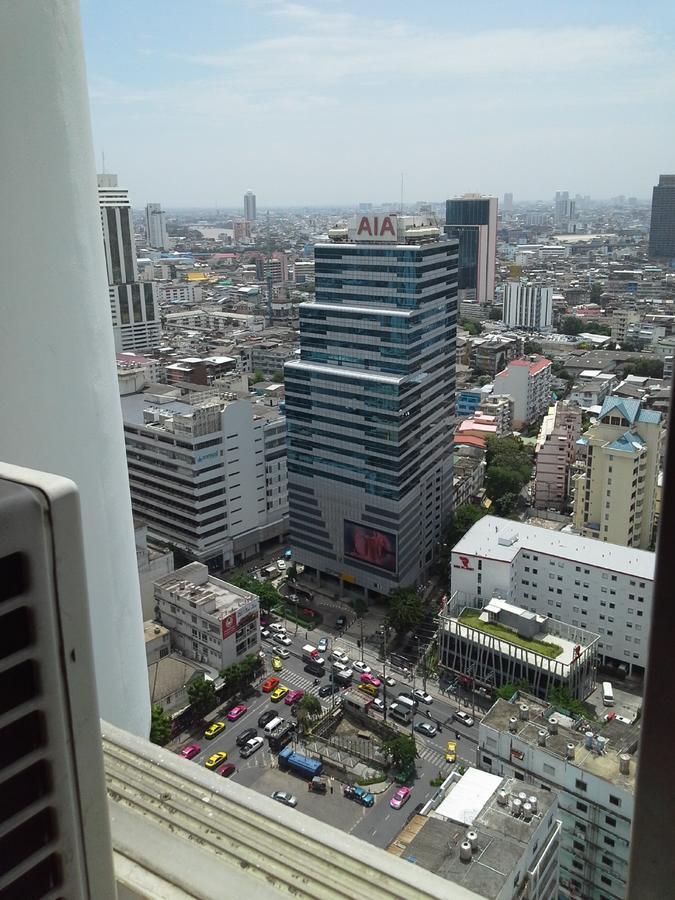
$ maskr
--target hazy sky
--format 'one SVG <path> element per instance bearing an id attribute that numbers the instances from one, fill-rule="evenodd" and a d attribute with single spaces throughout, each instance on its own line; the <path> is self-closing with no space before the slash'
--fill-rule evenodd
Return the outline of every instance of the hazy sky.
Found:
<path id="1" fill-rule="evenodd" d="M 96 153 L 105 152 L 107 170 L 117 172 L 137 208 L 152 200 L 168 206 L 241 206 L 245 189 L 255 190 L 259 207 L 397 199 L 403 171 L 405 201 L 436 200 L 469 191 L 498 194 L 511 190 L 517 199 L 549 199 L 558 188 L 602 198 L 620 194 L 648 197 L 660 172 L 675 172 L 675 2 L 608 0 L 503 0 L 375 0 L 286 2 L 282 0 L 83 0 L 82 6 Z"/>

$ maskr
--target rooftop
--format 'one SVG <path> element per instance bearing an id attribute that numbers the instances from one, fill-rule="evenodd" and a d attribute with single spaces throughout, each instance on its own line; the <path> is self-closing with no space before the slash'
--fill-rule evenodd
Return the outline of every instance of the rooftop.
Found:
<path id="1" fill-rule="evenodd" d="M 173 653 L 148 666 L 148 678 L 151 703 L 155 705 L 163 705 L 167 698 L 178 693 L 197 675 L 203 672 L 204 668 L 198 664 L 186 659 L 178 653 Z"/>
<path id="2" fill-rule="evenodd" d="M 522 550 L 546 554 L 653 581 L 654 574 L 655 553 L 603 542 L 573 534 L 550 530 L 494 516 L 487 516 L 475 523 L 453 548 L 453 554 L 487 558 L 511 563 Z"/>
<path id="3" fill-rule="evenodd" d="M 221 620 L 240 608 L 249 604 L 258 604 L 257 595 L 209 575 L 207 566 L 194 562 L 161 577 L 155 581 L 155 594 L 160 597 L 165 592 L 170 598 L 185 601 L 192 607 L 204 614 L 213 616 Z"/>

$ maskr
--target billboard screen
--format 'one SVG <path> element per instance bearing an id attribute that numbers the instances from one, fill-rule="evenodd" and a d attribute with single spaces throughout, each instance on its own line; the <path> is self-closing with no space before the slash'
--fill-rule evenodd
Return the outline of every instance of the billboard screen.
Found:
<path id="1" fill-rule="evenodd" d="M 344 552 L 345 556 L 391 572 L 396 572 L 396 565 L 397 539 L 396 534 L 361 525 L 345 519 L 344 524 Z"/>

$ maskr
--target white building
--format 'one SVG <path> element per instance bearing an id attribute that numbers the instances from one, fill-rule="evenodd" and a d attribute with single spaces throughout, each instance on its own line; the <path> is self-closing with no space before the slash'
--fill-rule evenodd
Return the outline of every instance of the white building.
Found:
<path id="1" fill-rule="evenodd" d="M 452 590 L 486 601 L 497 595 L 531 611 L 600 635 L 599 656 L 605 663 L 641 673 L 646 665 L 651 614 L 654 556 L 651 552 L 610 544 L 568 533 L 541 528 L 489 515 L 476 523 L 453 548 L 451 567 Z"/>
<path id="2" fill-rule="evenodd" d="M 244 196 L 244 214 L 246 222 L 252 222 L 256 221 L 256 196 L 252 191 L 248 190 Z"/>
<path id="3" fill-rule="evenodd" d="M 159 620 L 171 633 L 173 647 L 187 657 L 219 671 L 240 662 L 245 656 L 258 652 L 260 643 L 259 601 L 256 595 L 209 575 L 208 568 L 201 563 L 192 563 L 160 579 L 155 584 L 155 596 Z"/>
<path id="4" fill-rule="evenodd" d="M 201 303 L 203 298 L 203 289 L 201 285 L 181 282 L 175 283 L 160 283 L 156 285 L 157 296 L 160 303 L 187 303 L 192 305 Z"/>
<path id="5" fill-rule="evenodd" d="M 280 540 L 287 530 L 285 419 L 277 406 L 237 399 L 235 395 L 213 389 L 180 397 L 180 389 L 122 397 L 129 480 L 134 513 L 146 523 L 150 535 L 217 569 L 238 565 L 268 540 Z"/>
<path id="6" fill-rule="evenodd" d="M 515 703 L 499 699 L 479 724 L 477 756 L 479 768 L 499 776 L 514 778 L 527 797 L 532 786 L 557 793 L 559 816 L 562 823 L 560 858 L 560 892 L 553 895 L 571 899 L 616 900 L 626 897 L 630 840 L 637 762 L 638 727 L 615 721 L 594 725 L 573 720 L 554 706 L 523 694 Z"/>
<path id="7" fill-rule="evenodd" d="M 505 287 L 504 294 L 503 321 L 510 327 L 516 327 L 538 332 L 545 332 L 551 330 L 553 315 L 553 288 L 522 281 L 508 281 Z"/>
<path id="8" fill-rule="evenodd" d="M 160 346 L 160 320 L 153 284 L 139 280 L 130 201 L 126 190 L 119 188 L 116 174 L 99 174 L 98 179 L 98 194 L 109 288 L 109 295 L 116 351 L 141 351 L 155 349 Z"/>
<path id="9" fill-rule="evenodd" d="M 170 245 L 166 225 L 166 214 L 161 208 L 160 203 L 148 203 L 145 208 L 146 220 L 146 233 L 148 245 L 154 249 L 168 250 Z"/>
<path id="10" fill-rule="evenodd" d="M 158 547 L 148 542 L 147 526 L 144 522 L 134 521 L 134 531 L 137 562 L 141 592 L 142 611 L 144 621 L 152 619 L 155 613 L 154 608 L 154 583 L 156 579 L 170 573 L 174 570 L 174 560 L 173 553 L 167 547 Z"/>
<path id="11" fill-rule="evenodd" d="M 550 361 L 540 356 L 534 355 L 511 361 L 506 368 L 495 376 L 493 394 L 510 396 L 513 400 L 513 428 L 519 430 L 546 413 L 551 399 L 552 371 Z"/>

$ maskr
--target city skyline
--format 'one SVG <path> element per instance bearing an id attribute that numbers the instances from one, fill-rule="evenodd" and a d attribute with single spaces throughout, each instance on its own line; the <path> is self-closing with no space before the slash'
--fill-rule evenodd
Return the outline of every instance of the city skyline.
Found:
<path id="1" fill-rule="evenodd" d="M 666 148 L 673 145 L 675 123 L 663 113 L 672 97 L 675 72 L 667 50 L 673 11 L 647 3 L 638 13 L 626 3 L 588 7 L 576 1 L 559 10 L 530 4 L 515 18 L 507 5 L 468 9 L 430 2 L 412 11 L 402 3 L 373 4 L 365 14 L 354 4 L 279 3 L 208 4 L 186 31 L 177 32 L 167 8 L 151 4 L 132 7 L 126 0 L 113 10 L 85 2 L 83 13 L 96 153 L 104 151 L 113 170 L 121 173 L 140 206 L 159 198 L 165 207 L 239 208 L 245 189 L 253 184 L 262 206 L 313 206 L 399 196 L 403 171 L 405 202 L 472 192 L 501 196 L 552 198 L 558 189 L 601 198 L 624 194 L 648 199 L 658 174 L 673 169 Z M 418 124 L 391 137 L 392 125 L 403 117 Z M 431 132 L 421 126 L 425 120 L 434 123 Z M 122 29 L 133 18 L 135 30 Z"/>

